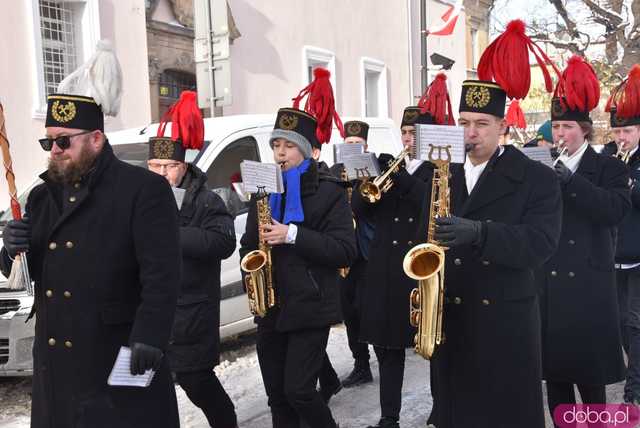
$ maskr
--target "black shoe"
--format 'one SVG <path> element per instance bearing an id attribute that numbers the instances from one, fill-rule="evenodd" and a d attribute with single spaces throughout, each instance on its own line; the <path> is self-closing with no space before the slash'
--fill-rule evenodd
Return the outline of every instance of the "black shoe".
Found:
<path id="1" fill-rule="evenodd" d="M 399 422 L 397 420 L 385 417 L 384 417 L 382 418 L 381 418 L 377 425 L 369 426 L 366 428 L 400 428 Z"/>
<path id="2" fill-rule="evenodd" d="M 336 378 L 336 383 L 328 387 L 320 387 L 319 392 L 321 395 L 325 403 L 328 404 L 332 396 L 335 395 L 342 390 L 343 386 L 341 382 Z"/>
<path id="3" fill-rule="evenodd" d="M 372 382 L 373 380 L 372 374 L 369 364 L 365 365 L 356 365 L 350 374 L 346 378 L 342 380 L 342 384 L 345 388 L 349 388 Z"/>

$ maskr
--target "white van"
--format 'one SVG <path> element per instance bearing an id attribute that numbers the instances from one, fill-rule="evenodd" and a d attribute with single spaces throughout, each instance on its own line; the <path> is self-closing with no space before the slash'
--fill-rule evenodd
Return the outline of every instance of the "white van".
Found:
<path id="1" fill-rule="evenodd" d="M 188 151 L 186 161 L 195 163 L 208 177 L 208 187 L 222 197 L 235 220 L 235 231 L 238 245 L 245 228 L 247 205 L 241 201 L 231 187 L 231 177 L 239 171 L 239 163 L 245 159 L 268 162 L 274 161 L 268 139 L 275 123 L 275 115 L 240 115 L 205 119 L 205 144 L 200 152 Z M 34 333 L 34 320 L 25 323 L 34 299 L 27 296 L 25 292 L 10 291 L 1 287 L 6 278 L 0 276 L 0 376 L 30 375 L 32 367 L 31 351 Z M 232 256 L 221 263 L 221 300 L 220 333 L 222 339 L 254 329 L 253 318 L 249 311 L 239 266 L 239 256 L 237 250 Z M 133 128 L 107 134 L 116 156 L 125 161 L 145 168 L 148 152 L 147 138 L 156 135 L 158 123 L 145 127 Z M 399 130 L 390 119 L 368 119 L 361 119 L 370 124 L 368 143 L 370 152 L 398 154 L 402 147 Z M 332 140 L 322 151 L 322 160 L 333 165 L 333 144 L 342 142 L 338 132 L 334 129 Z M 9 209 L 0 215 L 0 227 L 12 218 Z M 24 207 L 29 188 L 19 198 Z M 31 188 L 40 182 L 36 180 Z"/>

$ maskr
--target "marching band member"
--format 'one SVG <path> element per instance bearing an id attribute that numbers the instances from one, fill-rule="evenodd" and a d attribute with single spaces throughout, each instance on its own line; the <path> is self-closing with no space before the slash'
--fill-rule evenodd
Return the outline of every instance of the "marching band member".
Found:
<path id="1" fill-rule="evenodd" d="M 316 390 L 316 385 L 325 354 L 330 326 L 341 321 L 339 304 L 338 269 L 352 264 L 356 255 L 356 249 L 351 212 L 344 189 L 336 182 L 335 178 L 319 171 L 318 164 L 312 157 L 312 146 L 329 141 L 334 117 L 333 102 L 328 71 L 316 68 L 314 82 L 302 91 L 295 101 L 294 108 L 283 108 L 279 110 L 270 140 L 275 162 L 282 166 L 285 194 L 272 194 L 269 200 L 274 224 L 262 225 L 264 240 L 272 246 L 273 276 L 277 305 L 269 309 L 264 318 L 255 318 L 258 325 L 257 352 L 274 428 L 298 428 L 303 420 L 310 428 L 333 428 L 337 426 L 327 405 Z M 255 199 L 251 204 L 247 220 L 247 228 L 241 240 L 241 256 L 258 247 L 258 224 Z M 297 108 L 299 101 L 309 91 L 305 112 Z"/>
<path id="2" fill-rule="evenodd" d="M 624 379 L 624 372 L 615 285 L 614 260 L 616 227 L 630 210 L 627 168 L 619 161 L 610 156 L 598 155 L 589 144 L 594 130 L 588 113 L 598 105 L 600 94 L 599 82 L 590 64 L 580 57 L 572 56 L 556 87 L 551 107 L 553 138 L 563 152 L 554 167 L 561 185 L 563 202 L 563 221 L 558 250 L 537 273 L 536 277 L 541 295 L 543 374 L 546 381 L 549 410 L 552 414 L 557 405 L 563 403 L 575 403 L 574 384 L 578 387 L 583 403 L 606 403 L 605 385 Z"/>
<path id="3" fill-rule="evenodd" d="M 400 167 L 392 176 L 393 186 L 377 203 L 371 203 L 364 199 L 360 192 L 353 192 L 352 207 L 357 219 L 367 219 L 375 230 L 369 250 L 369 260 L 367 264 L 360 308 L 360 341 L 373 345 L 379 365 L 381 418 L 375 428 L 399 428 L 402 388 L 405 363 L 405 348 L 413 348 L 416 329 L 408 323 L 408 309 L 409 295 L 417 283 L 404 274 L 402 266 L 404 255 L 413 246 L 417 236 L 426 236 L 426 228 L 419 229 L 419 218 L 429 200 L 433 167 L 431 163 L 409 158 L 404 167 Z M 423 111 L 421 107 L 414 106 L 405 108 L 401 125 L 403 147 L 414 150 L 417 123 L 436 123 L 431 112 Z M 379 158 L 382 167 L 391 156 L 382 153 Z M 444 82 L 444 74 L 439 79 Z"/>
<path id="4" fill-rule="evenodd" d="M 640 87 L 640 65 L 634 65 L 627 78 L 614 91 L 608 102 L 610 114 L 610 123 L 616 146 L 628 165 L 632 182 L 631 189 L 632 208 L 618 228 L 615 262 L 616 262 L 617 289 L 621 327 L 622 343 L 628 357 L 628 365 L 624 395 L 624 401 L 640 405 L 640 183 L 640 154 L 637 149 L 640 138 L 640 107 L 637 103 L 637 92 Z"/>
<path id="5" fill-rule="evenodd" d="M 464 142 L 470 149 L 464 165 L 451 164 L 451 217 L 437 218 L 435 238 L 442 246 L 447 247 L 445 272 L 444 343 L 437 347 L 431 360 L 433 408 L 428 422 L 439 428 L 536 428 L 545 427 L 541 386 L 540 317 L 533 273 L 555 251 L 561 223 L 561 201 L 558 180 L 550 168 L 528 158 L 514 146 L 499 146 L 499 138 L 505 130 L 505 98 L 523 99 L 529 91 L 530 71 L 528 47 L 537 48 L 525 34 L 523 21 L 511 21 L 507 28 L 483 53 L 478 69 L 480 80 L 466 80 L 462 85 L 458 125 L 464 127 Z M 507 56 L 513 60 L 503 64 L 499 59 Z M 540 63 L 543 73 L 549 78 L 545 64 Z"/>

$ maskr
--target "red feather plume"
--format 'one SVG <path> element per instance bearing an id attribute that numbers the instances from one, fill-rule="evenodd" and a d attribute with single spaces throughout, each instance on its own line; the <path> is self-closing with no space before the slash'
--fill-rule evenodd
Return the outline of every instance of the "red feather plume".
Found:
<path id="1" fill-rule="evenodd" d="M 574 55 L 569 60 L 567 66 L 563 72 L 554 93 L 554 97 L 559 97 L 572 110 L 587 111 L 591 111 L 598 105 L 600 97 L 600 87 L 598 79 L 592 66 L 580 56 Z"/>
<path id="2" fill-rule="evenodd" d="M 335 103 L 333 91 L 330 79 L 330 72 L 323 68 L 317 68 L 313 70 L 314 75 L 314 79 L 308 86 L 301 90 L 297 96 L 293 99 L 293 108 L 299 109 L 299 105 L 302 99 L 308 95 L 305 104 L 304 110 L 316 118 L 317 122 L 316 137 L 321 144 L 330 142 L 332 131 L 332 125 L 334 122 L 338 129 L 342 138 L 345 137 L 344 127 L 338 114 L 335 110 Z"/>
<path id="3" fill-rule="evenodd" d="M 615 108 L 617 117 L 624 118 L 630 118 L 640 116 L 640 64 L 635 64 L 630 71 L 626 79 L 612 91 L 612 93 L 607 102 L 605 111 L 610 112 L 612 108 Z"/>
<path id="4" fill-rule="evenodd" d="M 551 66 L 560 77 L 560 71 L 540 47 L 525 34 L 525 23 L 521 20 L 514 20 L 508 23 L 506 30 L 487 47 L 481 56 L 478 66 L 478 76 L 480 80 L 495 81 L 500 87 L 504 89 L 508 97 L 512 99 L 524 99 L 529 92 L 531 80 L 529 57 L 529 51 L 533 54 L 542 71 L 547 92 L 551 92 L 553 88 L 552 78 L 547 67 Z"/>
<path id="5" fill-rule="evenodd" d="M 157 137 L 163 137 L 168 118 L 172 124 L 171 131 L 171 139 L 175 141 L 180 141 L 185 149 L 194 149 L 199 150 L 203 147 L 204 133 L 204 122 L 200 111 L 197 104 L 197 94 L 193 91 L 183 91 L 180 96 L 179 100 L 171 106 L 169 110 L 163 115 L 158 128 Z"/>
<path id="6" fill-rule="evenodd" d="M 418 103 L 422 114 L 427 113 L 427 112 L 433 117 L 436 124 L 441 125 L 445 124 L 445 120 L 447 125 L 454 125 L 453 112 L 451 102 L 446 83 L 446 75 L 443 73 L 439 73 L 422 96 Z"/>
<path id="7" fill-rule="evenodd" d="M 526 121 L 524 113 L 520 105 L 519 100 L 512 100 L 509 105 L 506 115 L 506 125 L 516 127 L 522 129 L 526 129 Z"/>

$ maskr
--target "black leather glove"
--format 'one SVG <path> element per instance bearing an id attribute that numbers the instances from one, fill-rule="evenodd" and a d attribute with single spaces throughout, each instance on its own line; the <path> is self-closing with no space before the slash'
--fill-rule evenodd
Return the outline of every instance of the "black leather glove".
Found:
<path id="1" fill-rule="evenodd" d="M 25 217 L 21 220 L 12 220 L 8 222 L 3 231 L 3 243 L 10 257 L 14 258 L 19 253 L 28 251 L 30 246 L 31 226 L 27 217 Z"/>
<path id="2" fill-rule="evenodd" d="M 572 171 L 561 161 L 557 161 L 557 162 L 554 167 L 556 173 L 561 184 L 567 184 L 571 178 L 572 174 Z"/>
<path id="3" fill-rule="evenodd" d="M 142 375 L 149 369 L 158 370 L 163 357 L 163 352 L 159 349 L 152 346 L 137 342 L 132 344 L 131 349 L 131 359 L 130 370 L 132 375 Z"/>
<path id="4" fill-rule="evenodd" d="M 381 172 L 385 172 L 388 168 L 388 164 L 395 158 L 391 155 L 386 153 L 381 153 L 378 157 L 378 161 Z"/>
<path id="5" fill-rule="evenodd" d="M 467 245 L 471 245 L 479 243 L 481 235 L 482 222 L 454 216 L 442 217 L 436 219 L 436 227 L 434 237 L 441 245 L 452 248 Z"/>

